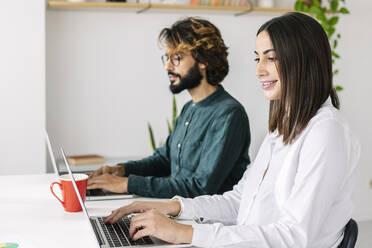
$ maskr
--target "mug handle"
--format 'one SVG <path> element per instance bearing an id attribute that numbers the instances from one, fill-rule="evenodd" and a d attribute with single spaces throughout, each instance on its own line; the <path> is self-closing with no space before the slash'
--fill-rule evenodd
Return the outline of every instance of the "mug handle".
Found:
<path id="1" fill-rule="evenodd" d="M 58 182 L 53 182 L 50 186 L 51 193 L 60 201 L 63 206 L 65 205 L 65 202 L 63 201 L 54 193 L 53 188 L 54 185 L 57 184 L 59 185 L 62 190 L 62 184 L 61 184 Z"/>

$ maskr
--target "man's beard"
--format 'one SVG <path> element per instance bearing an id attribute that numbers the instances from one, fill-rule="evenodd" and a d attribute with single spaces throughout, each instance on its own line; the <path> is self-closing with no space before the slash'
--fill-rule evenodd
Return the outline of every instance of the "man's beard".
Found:
<path id="1" fill-rule="evenodd" d="M 168 71 L 168 75 L 172 75 L 178 77 L 179 79 L 178 85 L 171 82 L 171 83 L 169 87 L 170 91 L 174 94 L 177 94 L 181 92 L 185 89 L 192 89 L 200 85 L 202 79 L 202 75 L 200 72 L 199 67 L 197 62 L 194 62 L 194 65 L 188 70 L 187 74 L 183 77 L 180 76 L 180 75 L 170 71 Z"/>

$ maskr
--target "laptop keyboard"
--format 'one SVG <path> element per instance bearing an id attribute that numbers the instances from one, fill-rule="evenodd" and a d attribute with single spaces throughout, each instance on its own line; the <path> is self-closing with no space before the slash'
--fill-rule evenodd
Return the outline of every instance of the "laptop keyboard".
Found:
<path id="1" fill-rule="evenodd" d="M 134 246 L 141 245 L 149 245 L 154 244 L 152 240 L 147 236 L 142 238 L 135 241 L 131 239 L 129 234 L 130 222 L 131 217 L 126 216 L 119 220 L 117 223 L 113 224 L 105 224 L 103 221 L 103 217 L 97 217 L 99 224 L 102 228 L 103 232 L 107 239 L 110 247 Z"/>
<path id="2" fill-rule="evenodd" d="M 86 192 L 86 196 L 102 196 L 106 195 L 104 191 L 101 189 L 90 189 L 92 190 L 87 190 Z"/>

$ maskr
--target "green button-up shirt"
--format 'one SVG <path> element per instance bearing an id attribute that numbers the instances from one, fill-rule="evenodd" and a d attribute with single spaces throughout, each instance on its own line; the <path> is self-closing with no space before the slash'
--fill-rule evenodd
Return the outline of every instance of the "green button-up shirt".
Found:
<path id="1" fill-rule="evenodd" d="M 197 103 L 191 101 L 185 104 L 176 122 L 174 130 L 168 137 L 165 145 L 155 150 L 153 155 L 141 160 L 122 163 L 125 168 L 125 172 L 128 177 L 128 192 L 147 197 L 170 198 L 176 195 L 187 197 L 195 197 L 200 195 L 222 193 L 231 189 L 239 181 L 250 162 L 248 151 L 250 143 L 250 132 L 248 118 L 243 106 L 229 94 L 220 86 L 215 92 L 203 100 Z"/>

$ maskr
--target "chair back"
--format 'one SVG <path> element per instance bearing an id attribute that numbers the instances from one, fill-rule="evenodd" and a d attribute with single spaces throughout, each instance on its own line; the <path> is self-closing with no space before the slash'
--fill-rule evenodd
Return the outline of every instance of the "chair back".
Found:
<path id="1" fill-rule="evenodd" d="M 355 220 L 351 219 L 350 220 L 345 227 L 343 240 L 339 246 L 339 248 L 354 248 L 355 246 L 358 234 L 358 226 Z"/>

